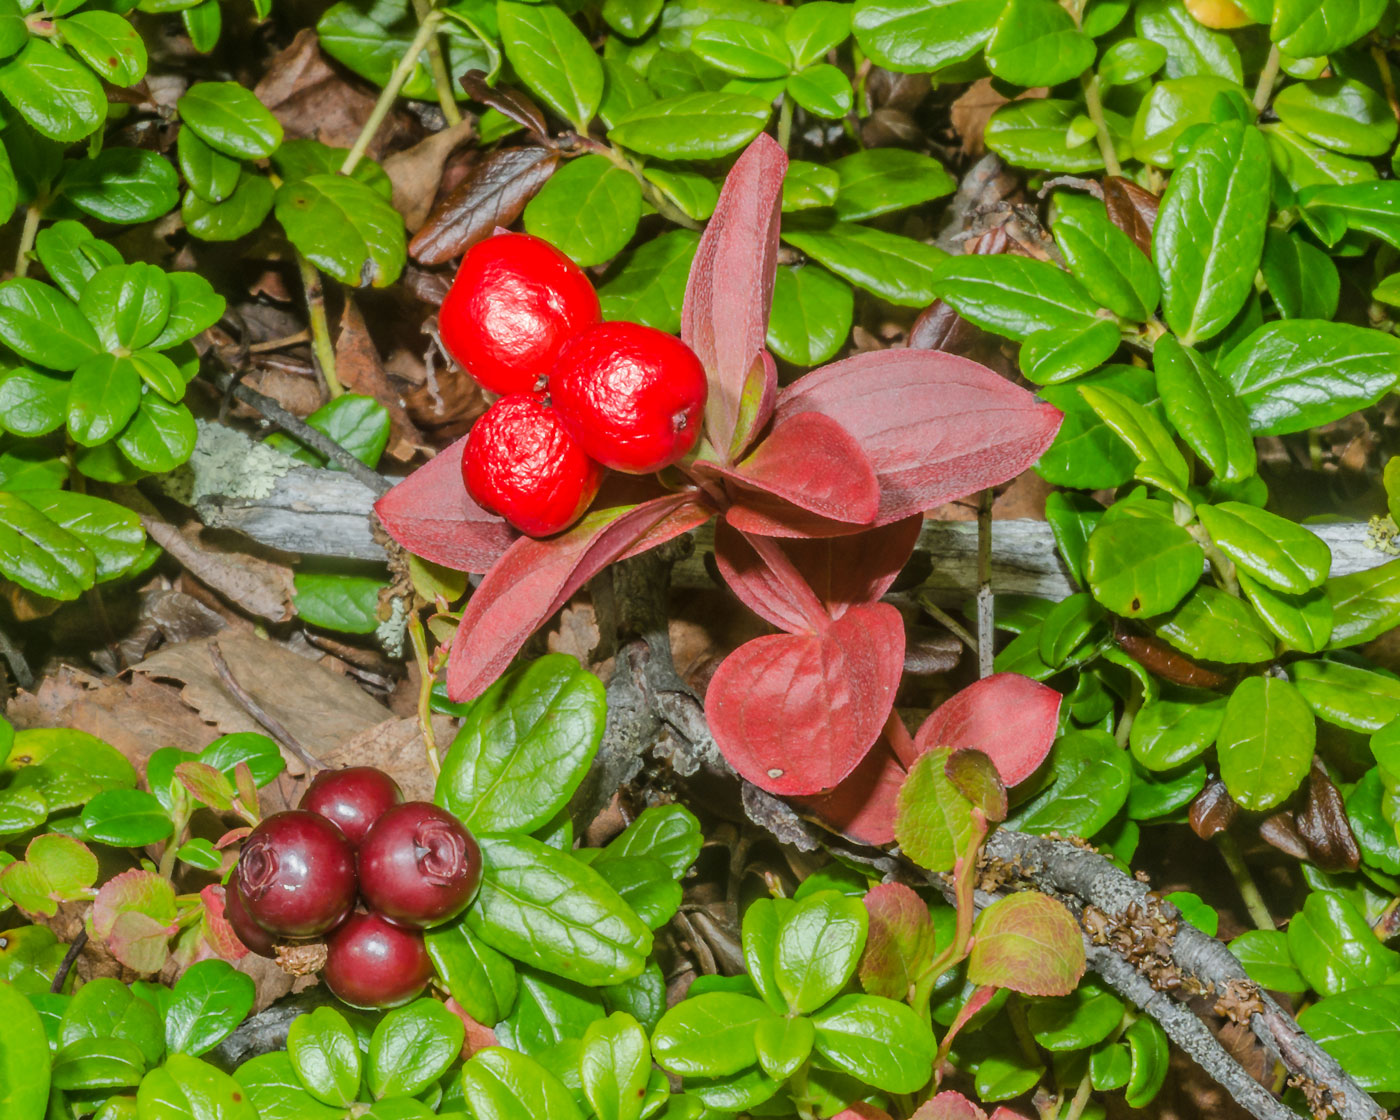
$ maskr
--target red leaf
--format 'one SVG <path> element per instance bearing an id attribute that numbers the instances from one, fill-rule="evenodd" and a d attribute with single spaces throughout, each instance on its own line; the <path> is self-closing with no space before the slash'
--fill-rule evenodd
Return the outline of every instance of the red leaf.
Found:
<path id="1" fill-rule="evenodd" d="M 709 376 L 709 397 L 706 411 L 709 439 L 726 462 L 737 432 L 745 383 L 765 343 L 776 269 L 782 184 L 788 158 L 773 139 L 761 134 L 744 152 L 729 173 L 714 212 L 701 239 L 690 272 L 683 307 L 681 337 L 698 355 Z M 751 431 L 756 431 L 767 419 L 766 414 L 753 417 Z"/>
<path id="2" fill-rule="evenodd" d="M 986 1114 L 981 1108 L 958 1092 L 949 1090 L 938 1094 L 920 1106 L 913 1115 L 912 1120 L 986 1120 Z"/>
<path id="3" fill-rule="evenodd" d="M 967 966 L 967 981 L 978 986 L 1003 987 L 1032 996 L 1062 996 L 1074 991 L 1086 967 L 1084 937 L 1076 920 L 1060 901 L 1034 890 L 1004 896 L 979 914 Z"/>
<path id="4" fill-rule="evenodd" d="M 834 1116 L 832 1120 L 891 1120 L 889 1113 L 865 1102 L 856 1101 L 852 1103 Z"/>
<path id="5" fill-rule="evenodd" d="M 819 795 L 794 799 L 794 803 L 838 833 L 859 843 L 876 846 L 892 843 L 898 794 L 907 774 L 882 737 L 851 774 L 830 791 Z"/>
<path id="6" fill-rule="evenodd" d="M 836 422 L 817 412 L 795 413 L 776 425 L 748 458 L 733 467 L 698 461 L 697 468 L 728 479 L 742 488 L 726 516 L 737 529 L 769 535 L 792 535 L 787 532 L 766 534 L 766 527 L 772 523 L 762 502 L 749 502 L 748 493 L 754 491 L 825 518 L 855 526 L 870 524 L 880 507 L 880 486 L 875 471 L 859 443 Z"/>
<path id="7" fill-rule="evenodd" d="M 954 355 L 933 351 L 888 350 L 861 354 L 827 366 L 801 378 L 781 394 L 774 419 L 779 423 L 806 410 L 816 410 L 836 420 L 862 447 L 879 477 L 881 496 L 876 524 L 894 521 L 1013 478 L 1034 463 L 1054 439 L 1063 414 L 980 364 Z"/>
<path id="8" fill-rule="evenodd" d="M 914 738 L 920 754 L 939 746 L 979 749 L 993 760 L 1004 784 L 1010 788 L 1032 775 L 1049 752 L 1057 732 L 1061 693 L 1017 673 L 998 673 L 965 687 L 931 713 Z"/>
<path id="9" fill-rule="evenodd" d="M 567 533 L 545 540 L 522 537 L 494 564 L 467 604 L 449 659 L 447 681 L 448 696 L 456 703 L 476 697 L 503 672 L 530 634 L 566 602 L 589 578 L 613 561 L 648 550 L 704 522 L 712 513 L 698 505 L 687 492 L 631 506 L 594 511 Z"/>
<path id="10" fill-rule="evenodd" d="M 856 606 L 820 634 L 776 635 L 758 638 L 742 646 L 720 664 L 706 694 L 706 714 L 720 752 L 742 776 L 772 794 L 783 795 L 816 793 L 833 787 L 854 770 L 874 742 L 891 708 L 902 671 L 904 640 L 903 621 L 897 609 L 886 604 Z"/>
<path id="11" fill-rule="evenodd" d="M 223 959 L 235 961 L 247 955 L 249 951 L 239 938 L 225 916 L 225 888 L 217 883 L 203 888 L 199 893 L 204 904 L 203 925 L 203 936 L 212 949 Z"/>
<path id="12" fill-rule="evenodd" d="M 457 570 L 476 572 L 486 572 L 504 554 L 518 535 L 503 519 L 482 509 L 468 495 L 461 474 L 461 457 L 467 437 L 460 438 L 378 500 L 374 508 L 389 535 L 404 548 L 429 561 Z"/>
<path id="13" fill-rule="evenodd" d="M 879 884 L 866 893 L 863 901 L 870 916 L 866 946 L 859 965 L 861 984 L 867 993 L 901 1001 L 909 998 L 913 983 L 933 958 L 935 951 L 935 935 L 927 904 L 909 887 L 898 883 Z"/>
<path id="14" fill-rule="evenodd" d="M 923 520 L 915 517 L 877 529 L 842 537 L 808 540 L 796 538 L 779 541 L 767 539 L 766 548 L 776 548 L 805 581 L 797 595 L 792 594 L 789 581 L 783 580 L 761 557 L 755 546 L 764 547 L 764 538 L 752 543 L 722 519 L 716 531 L 715 556 L 721 575 L 738 597 L 764 619 L 791 633 L 817 628 L 810 624 L 810 603 L 800 590 L 814 594 L 830 618 L 840 618 L 851 606 L 878 601 L 895 579 L 913 551 Z"/>

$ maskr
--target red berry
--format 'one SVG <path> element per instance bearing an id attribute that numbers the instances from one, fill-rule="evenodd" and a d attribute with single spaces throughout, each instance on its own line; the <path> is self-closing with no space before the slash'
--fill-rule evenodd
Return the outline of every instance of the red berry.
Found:
<path id="1" fill-rule="evenodd" d="M 275 960 L 277 943 L 273 937 L 255 923 L 247 911 L 235 882 L 231 881 L 225 889 L 225 902 L 224 915 L 237 937 L 248 950 L 257 955 Z"/>
<path id="2" fill-rule="evenodd" d="M 421 933 L 393 925 L 377 914 L 354 913 L 327 938 L 327 959 L 320 975 L 330 990 L 345 1003 L 362 1008 L 387 1008 L 409 1002 L 421 992 L 434 973 Z"/>
<path id="3" fill-rule="evenodd" d="M 516 394 L 499 399 L 473 425 L 463 453 L 463 477 L 469 494 L 480 506 L 500 515 L 522 532 L 538 537 L 551 535 L 571 525 L 582 515 L 595 496 L 603 473 L 563 428 L 557 412 L 532 395 Z"/>
<path id="4" fill-rule="evenodd" d="M 353 909 L 357 888 L 354 849 L 337 826 L 319 814 L 302 810 L 290 810 L 271 815 L 254 828 L 243 846 L 233 881 L 252 920 L 276 938 L 307 938 L 321 935 L 338 925 Z"/>
<path id="5" fill-rule="evenodd" d="M 300 801 L 299 808 L 320 814 L 335 823 L 353 845 L 358 846 L 373 823 L 385 810 L 404 801 L 400 787 L 390 776 L 374 767 L 351 767 L 337 770 L 322 770 L 314 779 Z"/>
<path id="6" fill-rule="evenodd" d="M 439 313 L 439 332 L 446 350 L 485 388 L 500 395 L 531 391 L 550 371 L 562 345 L 574 334 L 599 320 L 599 299 L 587 277 L 568 257 L 543 240 L 524 234 L 506 233 L 478 242 L 467 253 Z"/>
<path id="7" fill-rule="evenodd" d="M 624 322 L 610 322 L 591 327 L 565 346 L 548 381 L 548 391 L 565 427 L 588 455 L 612 470 L 642 474 L 659 470 L 681 459 L 693 448 L 700 435 L 707 392 L 706 372 L 693 352 L 677 338 L 650 327 Z"/>
<path id="8" fill-rule="evenodd" d="M 481 855 L 474 838 L 452 814 L 428 802 L 409 802 L 386 811 L 370 830 L 359 850 L 360 890 L 368 906 L 393 923 L 414 928 L 425 928 L 445 922 L 465 909 L 475 893 L 481 877 Z"/>

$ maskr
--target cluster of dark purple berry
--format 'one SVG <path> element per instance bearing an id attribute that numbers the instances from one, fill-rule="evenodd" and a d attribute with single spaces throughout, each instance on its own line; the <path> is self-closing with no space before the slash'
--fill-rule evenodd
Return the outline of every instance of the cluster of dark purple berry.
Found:
<path id="1" fill-rule="evenodd" d="M 458 916 L 472 900 L 481 879 L 481 855 L 474 838 L 455 816 L 429 802 L 404 802 L 398 783 L 377 768 L 358 767 L 320 772 L 295 810 L 272 814 L 255 827 L 245 841 L 227 890 L 225 914 L 237 935 L 252 952 L 275 958 L 279 945 L 324 938 L 327 954 L 321 977 L 338 999 L 357 1007 L 382 1008 L 408 1002 L 422 991 L 433 973 L 421 931 Z"/>

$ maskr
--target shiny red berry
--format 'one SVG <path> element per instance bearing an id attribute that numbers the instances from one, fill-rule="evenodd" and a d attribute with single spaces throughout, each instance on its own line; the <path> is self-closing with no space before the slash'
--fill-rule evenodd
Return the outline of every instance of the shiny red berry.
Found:
<path id="1" fill-rule="evenodd" d="M 341 1001 L 359 1008 L 387 1008 L 409 1002 L 422 991 L 434 973 L 421 933 L 393 925 L 377 914 L 354 913 L 326 939 L 327 959 L 321 973 L 323 981 Z"/>
<path id="2" fill-rule="evenodd" d="M 428 802 L 410 802 L 390 809 L 379 818 L 361 845 L 358 855 L 361 893 L 370 908 L 396 924 L 417 928 L 431 927 L 453 918 L 469 905 L 480 881 L 482 867 L 480 851 L 472 835 L 452 814 Z"/>
<path id="3" fill-rule="evenodd" d="M 277 943 L 272 936 L 255 923 L 247 911 L 235 882 L 231 881 L 225 889 L 224 916 L 243 945 L 254 954 L 275 960 Z"/>
<path id="4" fill-rule="evenodd" d="M 538 537 L 552 535 L 570 526 L 584 513 L 595 496 L 603 474 L 599 466 L 588 458 L 562 425 L 557 412 L 532 395 L 516 394 L 499 399 L 473 425 L 463 452 L 463 476 L 468 493 L 481 507 L 498 514 L 523 533 Z"/>
<path id="5" fill-rule="evenodd" d="M 233 881 L 253 922 L 277 938 L 307 938 L 322 935 L 336 926 L 353 910 L 357 889 L 354 849 L 338 827 L 320 814 L 302 810 L 292 810 L 273 814 L 257 825 L 244 843 Z"/>
<path id="6" fill-rule="evenodd" d="M 545 241 L 526 234 L 506 233 L 487 238 L 468 250 L 439 314 L 439 332 L 446 350 L 485 388 L 500 395 L 530 391 L 549 373 L 561 347 L 570 337 L 600 319 L 599 299 L 586 275 L 565 255 Z"/>
<path id="7" fill-rule="evenodd" d="M 651 473 L 677 462 L 693 448 L 701 433 L 707 390 L 705 371 L 695 354 L 675 336 L 635 323 L 613 322 L 599 324 L 578 335 L 564 347 L 547 383 L 550 399 L 565 427 L 588 455 L 609 468 L 630 473 Z"/>
<path id="8" fill-rule="evenodd" d="M 358 846 L 373 823 L 385 810 L 404 801 L 400 787 L 389 775 L 374 767 L 350 767 L 336 770 L 323 770 L 317 774 L 301 799 L 299 808 L 320 814 L 335 823 L 353 845 Z"/>

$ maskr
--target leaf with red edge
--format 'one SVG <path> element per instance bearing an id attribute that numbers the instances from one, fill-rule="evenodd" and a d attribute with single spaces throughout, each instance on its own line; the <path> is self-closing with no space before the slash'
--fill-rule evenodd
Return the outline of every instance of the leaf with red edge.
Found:
<path id="1" fill-rule="evenodd" d="M 493 566 L 468 602 L 450 653 L 446 691 L 455 703 L 475 698 L 503 672 L 528 637 L 570 598 L 589 579 L 613 561 L 648 550 L 703 523 L 712 515 L 685 492 L 631 506 L 594 511 L 565 534 L 544 540 L 522 537 Z"/>
<path id="2" fill-rule="evenodd" d="M 810 540 L 791 538 L 772 542 L 799 573 L 831 618 L 840 618 L 851 606 L 878 601 L 891 585 L 911 555 L 922 525 L 922 518 L 915 517 L 854 535 Z M 746 538 L 722 520 L 716 529 L 715 558 L 722 577 L 736 595 L 762 618 L 793 634 L 807 627 L 802 624 L 807 610 L 804 596 L 792 594 L 788 582 L 778 576 Z"/>
<path id="3" fill-rule="evenodd" d="M 832 1120 L 892 1120 L 889 1113 L 870 1104 L 858 1101 L 852 1103 L 840 1112 L 836 1113 Z"/>
<path id="4" fill-rule="evenodd" d="M 168 956 L 168 939 L 177 931 L 175 890 L 169 880 L 155 873 L 134 869 L 110 878 L 98 891 L 89 919 L 91 935 L 106 945 L 120 962 L 140 972 L 156 972 L 162 967 Z"/>
<path id="5" fill-rule="evenodd" d="M 976 820 L 971 803 L 956 787 L 946 773 L 946 763 L 952 751 L 940 746 L 926 753 L 913 764 L 899 793 L 894 824 L 895 835 L 905 856 L 928 871 L 943 872 L 953 870 L 958 859 L 964 856 L 973 840 L 984 834 L 984 826 Z"/>
<path id="6" fill-rule="evenodd" d="M 731 169 L 691 265 L 683 306 L 681 338 L 694 350 L 707 372 L 709 384 L 706 418 L 708 438 L 727 462 L 731 445 L 745 440 L 737 428 L 745 386 L 758 354 L 764 349 L 776 273 L 782 185 L 788 162 L 786 154 L 772 138 L 762 134 L 750 144 Z M 768 420 L 761 411 L 749 421 L 754 432 Z"/>
<path id="7" fill-rule="evenodd" d="M 424 559 L 455 570 L 486 573 L 520 535 L 501 518 L 479 507 L 467 493 L 461 471 L 461 460 L 467 437 L 463 436 L 393 488 L 375 503 L 375 511 L 388 534 L 401 546 Z"/>
<path id="8" fill-rule="evenodd" d="M 781 393 L 775 414 L 776 423 L 811 409 L 835 419 L 862 447 L 880 479 L 881 497 L 876 524 L 891 522 L 1008 480 L 1030 467 L 1051 444 L 1063 418 L 1062 413 L 978 363 L 953 355 L 934 351 L 890 350 L 862 353 L 819 369 L 801 378 Z"/>
<path id="9" fill-rule="evenodd" d="M 772 635 L 747 642 L 721 663 L 706 693 L 706 715 L 718 746 L 729 763 L 750 782 L 775 795 L 810 794 L 832 788 L 854 770 L 879 735 L 892 706 L 902 671 L 904 643 L 903 621 L 897 609 L 884 603 L 854 607 L 820 634 Z"/>
<path id="10" fill-rule="evenodd" d="M 775 426 L 749 457 L 732 467 L 700 461 L 697 469 L 726 478 L 739 488 L 725 517 L 739 530 L 764 534 L 780 520 L 782 503 L 851 526 L 868 525 L 880 506 L 880 486 L 873 467 L 859 443 L 836 422 L 816 412 L 796 413 Z M 780 505 L 776 518 L 765 511 L 775 497 Z M 755 491 L 760 498 L 756 502 L 749 497 Z"/>
<path id="11" fill-rule="evenodd" d="M 1005 820 L 1008 810 L 1007 792 L 994 763 L 986 754 L 974 748 L 964 748 L 953 751 L 945 764 L 945 774 L 956 789 L 992 824 Z"/>
<path id="12" fill-rule="evenodd" d="M 985 1112 L 977 1105 L 958 1092 L 949 1090 L 938 1094 L 920 1106 L 913 1115 L 912 1120 L 987 1120 Z"/>
<path id="13" fill-rule="evenodd" d="M 914 743 L 921 753 L 941 745 L 957 749 L 974 748 L 991 757 L 1005 786 L 1015 786 L 1033 774 L 1050 752 L 1057 730 L 1062 695 L 1045 685 L 1015 673 L 998 673 L 976 682 L 955 694 L 931 713 L 917 733 Z"/>
<path id="14" fill-rule="evenodd" d="M 1010 989 L 1030 996 L 1063 996 L 1074 991 L 1087 965 L 1081 928 L 1062 903 L 1041 892 L 1027 891 L 1006 896 L 985 909 L 976 920 L 967 972 L 969 983 Z"/>
<path id="15" fill-rule="evenodd" d="M 859 966 L 861 984 L 867 993 L 901 1001 L 909 997 L 912 986 L 931 961 L 935 952 L 935 935 L 927 904 L 910 888 L 902 884 L 890 883 L 876 886 L 865 895 L 864 902 L 869 916 L 867 942 Z"/>
<path id="16" fill-rule="evenodd" d="M 225 916 L 225 888 L 218 884 L 212 884 L 199 891 L 204 907 L 201 922 L 201 935 L 213 951 L 225 960 L 236 961 L 247 955 L 249 951 L 239 938 Z"/>
<path id="17" fill-rule="evenodd" d="M 794 799 L 794 803 L 838 833 L 860 843 L 877 846 L 891 843 L 895 840 L 894 827 L 898 793 L 906 777 L 906 772 L 882 736 L 856 769 L 833 789 L 822 794 Z"/>
<path id="18" fill-rule="evenodd" d="M 741 393 L 735 431 L 729 449 L 728 459 L 732 461 L 741 456 L 772 415 L 776 404 L 778 381 L 776 364 L 770 353 L 765 349 L 760 351 L 749 371 Z"/>

